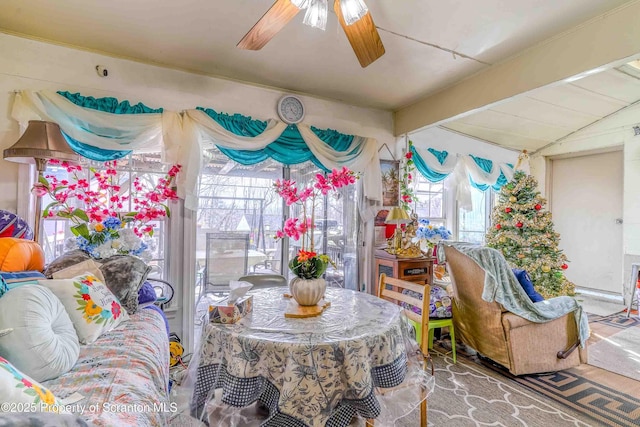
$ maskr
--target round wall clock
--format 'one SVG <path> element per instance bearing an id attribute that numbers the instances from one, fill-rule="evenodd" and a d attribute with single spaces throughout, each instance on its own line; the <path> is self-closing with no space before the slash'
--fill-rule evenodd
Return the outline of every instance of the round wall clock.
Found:
<path id="1" fill-rule="evenodd" d="M 302 102 L 298 97 L 291 95 L 284 95 L 278 102 L 277 111 L 279 116 L 285 123 L 290 124 L 295 124 L 300 122 L 304 119 L 305 111 L 304 106 Z"/>

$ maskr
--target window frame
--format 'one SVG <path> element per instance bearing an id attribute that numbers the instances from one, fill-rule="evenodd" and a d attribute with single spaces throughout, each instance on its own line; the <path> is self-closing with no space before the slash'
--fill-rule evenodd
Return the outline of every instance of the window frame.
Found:
<path id="1" fill-rule="evenodd" d="M 471 187 L 469 191 L 477 191 L 485 194 L 484 207 L 485 211 L 484 220 L 485 225 L 484 230 L 484 235 L 482 241 L 483 245 L 485 242 L 485 236 L 491 225 L 491 216 L 497 198 L 494 190 L 490 188 L 484 191 Z M 460 229 L 461 217 L 460 213 L 461 209 L 457 200 L 455 202 L 455 234 L 458 240 L 461 240 L 460 235 L 462 234 Z M 471 231 L 463 230 L 466 232 L 471 232 L 478 233 L 481 231 Z"/>
<path id="2" fill-rule="evenodd" d="M 431 200 L 431 195 L 436 194 L 441 194 L 442 205 L 441 209 L 442 215 L 441 217 L 427 216 L 419 216 L 420 219 L 427 219 L 434 224 L 447 226 L 448 220 L 450 217 L 450 212 L 448 208 L 451 204 L 448 199 L 450 193 L 447 189 L 445 182 L 446 179 L 442 181 L 434 183 L 428 180 L 423 175 L 416 171 L 414 173 L 415 178 L 412 183 L 415 197 L 412 206 L 413 211 L 417 213 L 418 212 L 417 203 L 423 201 L 422 197 L 429 194 L 429 203 Z M 418 186 L 423 184 L 428 184 L 430 188 L 430 191 L 419 191 Z M 442 191 L 431 191 L 432 185 L 439 185 L 442 187 Z"/>
<path id="3" fill-rule="evenodd" d="M 164 175 L 168 171 L 169 165 L 164 164 L 158 159 L 158 164 L 162 166 L 160 171 L 154 163 L 144 161 L 144 156 L 149 154 L 139 154 L 131 153 L 118 161 L 126 160 L 126 166 L 118 165 L 115 167 L 119 174 L 128 174 L 126 181 L 129 188 L 123 193 L 130 195 L 133 182 L 134 175 L 153 174 L 160 176 Z M 163 246 L 157 250 L 164 256 L 149 260 L 149 264 L 155 263 L 152 267 L 160 265 L 159 269 L 151 270 L 150 275 L 167 281 L 170 276 L 169 260 L 171 259 L 171 237 L 172 221 L 168 218 L 154 222 L 163 223 L 155 227 L 159 245 Z M 53 257 L 50 261 L 65 252 L 64 245 L 64 241 L 71 237 L 69 230 L 70 221 L 64 219 L 53 217 L 55 218 L 44 218 L 40 219 L 42 239 L 46 239 L 46 222 L 56 222 L 55 229 L 60 229 L 60 224 L 64 224 L 64 232 L 65 236 L 62 243 L 63 247 L 60 254 L 54 248 Z M 95 181 L 89 169 L 90 167 L 101 171 L 105 166 L 105 162 L 94 161 L 84 158 L 81 162 L 87 179 L 91 181 Z M 132 201 L 128 199 L 125 210 L 130 210 Z M 43 173 L 46 177 L 49 166 L 60 167 L 56 165 L 48 165 Z M 34 205 L 33 210 L 33 215 L 36 215 Z M 172 301 L 167 307 L 173 305 Z M 45 243 L 41 241 L 41 247 Z M 54 238 L 54 245 L 57 242 Z"/>

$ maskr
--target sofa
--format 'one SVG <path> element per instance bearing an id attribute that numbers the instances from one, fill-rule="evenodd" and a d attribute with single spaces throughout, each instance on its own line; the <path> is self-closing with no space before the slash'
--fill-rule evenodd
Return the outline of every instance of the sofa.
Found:
<path id="1" fill-rule="evenodd" d="M 76 310 L 71 310 L 64 300 L 57 301 L 58 293 L 54 285 L 77 279 L 49 279 L 38 272 L 44 269 L 41 248 L 33 241 L 2 237 L 0 241 L 0 278 L 7 277 L 2 282 L 0 304 L 0 375 L 0 400 L 17 399 L 13 406 L 0 406 L 0 425 L 83 425 L 106 426 L 165 426 L 175 410 L 168 398 L 169 372 L 169 344 L 165 318 L 155 306 L 127 308 L 115 295 L 116 291 L 111 294 L 97 278 L 86 281 L 87 273 L 77 282 L 69 301 L 86 304 Z M 87 338 L 72 320 L 79 315 L 88 322 L 94 318 L 97 327 L 104 327 L 108 320 L 113 321 L 112 328 L 101 330 Z M 98 297 L 91 293 L 82 294 L 84 287 L 94 293 L 99 285 L 113 310 L 113 314 L 105 310 L 96 314 L 89 309 L 97 308 Z M 25 343 L 30 350 L 17 351 L 24 340 L 20 334 L 28 340 L 39 338 L 40 342 L 36 345 Z M 41 363 L 55 352 L 63 354 L 55 363 Z M 22 413 L 17 409 L 50 411 L 44 414 Z M 39 405 L 26 405 L 24 398 L 34 397 Z M 11 305 L 20 305 L 15 301 L 28 301 L 22 308 L 12 311 Z M 146 273 L 135 277 L 144 281 Z M 15 381 L 17 385 L 11 389 L 10 381 Z M 66 414 L 54 414 L 50 412 L 66 412 Z M 47 366 L 35 368 L 38 363 Z M 91 306 L 92 298 L 97 301 Z"/>

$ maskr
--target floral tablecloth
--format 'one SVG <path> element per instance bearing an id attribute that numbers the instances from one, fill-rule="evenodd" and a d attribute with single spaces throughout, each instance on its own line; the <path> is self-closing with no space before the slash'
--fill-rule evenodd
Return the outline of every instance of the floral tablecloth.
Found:
<path id="1" fill-rule="evenodd" d="M 393 388 L 403 381 L 407 371 L 406 326 L 399 307 L 371 295 L 337 288 L 326 289 L 326 300 L 332 304 L 321 316 L 303 319 L 285 318 L 284 314 L 289 300 L 283 296 L 285 288 L 271 288 L 254 291 L 254 311 L 235 325 L 207 323 L 204 328 L 200 348 L 191 368 L 195 382 L 191 414 L 203 419 L 204 407 L 216 388 L 222 388 L 222 403 L 239 408 L 260 400 L 271 412 L 263 426 L 346 426 L 357 412 L 361 417 L 374 418 L 380 414 L 380 406 L 373 391 L 374 387 Z"/>

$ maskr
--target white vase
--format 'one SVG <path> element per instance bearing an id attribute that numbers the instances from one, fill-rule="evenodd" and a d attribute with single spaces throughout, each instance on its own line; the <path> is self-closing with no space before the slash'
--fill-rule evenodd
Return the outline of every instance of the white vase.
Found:
<path id="1" fill-rule="evenodd" d="M 289 284 L 291 294 L 297 303 L 302 306 L 312 306 L 317 304 L 324 296 L 326 288 L 326 282 L 324 278 L 310 279 L 306 279 L 295 277 Z"/>

